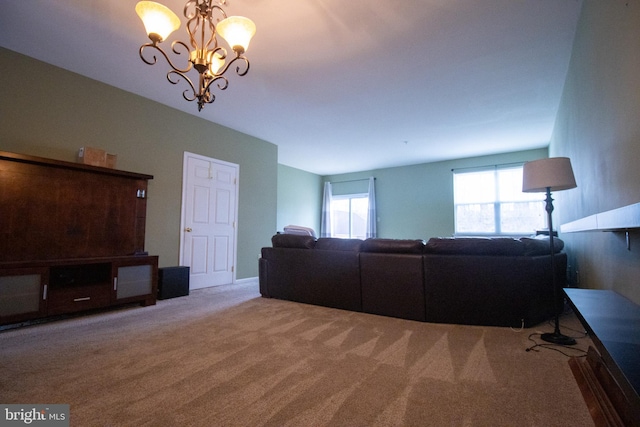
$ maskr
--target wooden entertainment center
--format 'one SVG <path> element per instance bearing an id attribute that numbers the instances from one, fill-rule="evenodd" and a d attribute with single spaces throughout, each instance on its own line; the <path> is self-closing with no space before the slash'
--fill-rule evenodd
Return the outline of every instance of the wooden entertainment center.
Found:
<path id="1" fill-rule="evenodd" d="M 635 427 L 640 426 L 640 307 L 614 291 L 606 290 L 568 288 L 564 290 L 570 304 L 591 338 L 595 347 L 590 347 L 586 358 L 572 357 L 569 364 L 583 395 L 596 426 L 618 426 Z"/>
<path id="2" fill-rule="evenodd" d="M 597 289 L 575 289 L 565 289 L 566 295 L 575 312 L 592 339 L 595 347 L 590 347 L 586 359 L 572 358 L 569 363 L 587 404 L 596 426 L 640 426 L 640 306 L 611 290 Z M 599 213 L 561 225 L 561 231 L 567 233 L 595 231 L 625 233 L 627 250 L 631 250 L 631 231 L 640 229 L 640 202 L 615 209 Z"/>
<path id="3" fill-rule="evenodd" d="M 154 176 L 6 152 L 0 152 L 0 324 L 12 324 L 44 317 L 130 303 L 155 304 L 157 295 L 158 257 L 149 255 L 144 251 L 147 185 Z"/>

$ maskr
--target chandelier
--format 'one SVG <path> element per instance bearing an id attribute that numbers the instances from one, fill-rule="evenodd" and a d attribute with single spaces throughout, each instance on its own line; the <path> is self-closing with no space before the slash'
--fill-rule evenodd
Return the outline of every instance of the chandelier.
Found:
<path id="1" fill-rule="evenodd" d="M 140 1 L 136 6 L 135 11 L 142 20 L 151 43 L 142 44 L 139 53 L 141 58 L 146 64 L 153 65 L 158 61 L 155 54 L 149 58 L 143 53 L 149 49 L 157 50 L 163 55 L 171 69 L 167 74 L 169 83 L 176 84 L 183 78 L 190 87 L 183 92 L 184 99 L 188 101 L 197 100 L 198 110 L 201 111 L 205 104 L 215 102 L 215 95 L 211 92 L 212 84 L 222 91 L 228 87 L 228 80 L 225 75 L 232 65 L 236 63 L 235 72 L 240 76 L 246 75 L 249 70 L 249 61 L 244 55 L 256 30 L 255 24 L 249 19 L 241 16 L 227 16 L 221 6 L 226 5 L 226 0 L 188 0 L 184 7 L 184 15 L 187 20 L 186 28 L 189 38 L 190 47 L 182 41 L 172 41 L 171 49 L 175 55 L 185 54 L 186 63 L 183 69 L 174 63 L 160 45 L 174 31 L 180 27 L 180 21 L 177 15 L 164 5 L 150 1 Z M 218 35 L 225 40 L 234 53 L 229 57 L 226 49 L 219 44 Z M 197 84 L 186 74 L 194 68 L 198 74 Z"/>

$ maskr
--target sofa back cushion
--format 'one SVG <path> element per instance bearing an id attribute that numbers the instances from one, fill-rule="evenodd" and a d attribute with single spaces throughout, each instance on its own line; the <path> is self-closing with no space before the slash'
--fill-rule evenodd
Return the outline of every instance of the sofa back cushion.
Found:
<path id="1" fill-rule="evenodd" d="M 550 251 L 549 240 L 548 236 L 539 236 L 535 238 L 528 238 L 524 237 L 519 239 L 507 238 L 430 238 L 425 247 L 425 253 L 442 254 L 471 255 L 525 256 L 533 256 L 548 255 Z M 558 238 L 554 238 L 554 253 L 560 253 L 564 247 L 564 242 Z"/>
<path id="2" fill-rule="evenodd" d="M 376 253 L 394 253 L 417 254 L 422 254 L 426 243 L 422 240 L 395 239 L 371 238 L 364 241 L 361 247 L 361 252 Z"/>
<path id="3" fill-rule="evenodd" d="M 430 238 L 424 249 L 426 253 L 443 254 L 468 255 L 486 255 L 517 256 L 524 255 L 525 249 L 524 245 L 521 241 L 511 238 Z"/>
<path id="4" fill-rule="evenodd" d="M 524 246 L 525 255 L 532 256 L 545 255 L 549 254 L 550 250 L 550 246 L 549 237 L 544 235 L 539 235 L 534 238 L 530 238 L 524 237 L 520 239 Z M 564 247 L 564 242 L 560 239 L 554 236 L 554 253 L 560 253 Z"/>
<path id="5" fill-rule="evenodd" d="M 312 249 L 315 247 L 316 241 L 312 236 L 308 236 L 292 234 L 277 234 L 272 237 L 272 246 L 275 248 L 287 248 L 308 249 Z"/>
<path id="6" fill-rule="evenodd" d="M 352 251 L 359 252 L 361 245 L 363 241 L 359 239 L 326 238 L 319 238 L 316 242 L 315 249 L 322 250 Z"/>

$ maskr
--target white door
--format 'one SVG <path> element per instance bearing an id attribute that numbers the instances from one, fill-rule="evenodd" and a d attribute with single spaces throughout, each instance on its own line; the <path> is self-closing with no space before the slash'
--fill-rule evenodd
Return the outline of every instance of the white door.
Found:
<path id="1" fill-rule="evenodd" d="M 191 153 L 185 152 L 183 168 L 182 222 L 181 241 L 181 265 L 190 266 L 190 289 L 194 289 L 233 283 L 235 278 L 237 206 L 239 165 L 221 161 Z"/>

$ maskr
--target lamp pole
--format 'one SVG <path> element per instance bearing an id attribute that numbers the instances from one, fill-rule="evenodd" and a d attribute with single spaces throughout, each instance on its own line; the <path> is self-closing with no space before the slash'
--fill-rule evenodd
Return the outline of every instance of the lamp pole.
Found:
<path id="1" fill-rule="evenodd" d="M 553 333 L 545 333 L 541 335 L 541 339 L 551 343 L 563 345 L 575 345 L 576 343 L 575 339 L 571 337 L 563 335 L 560 331 L 559 322 L 559 292 L 557 284 L 556 267 L 554 241 L 552 219 L 553 206 L 550 187 L 546 187 L 546 210 L 548 217 L 549 238 L 551 262 L 552 280 L 555 317 L 555 327 Z"/>

